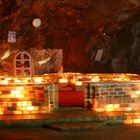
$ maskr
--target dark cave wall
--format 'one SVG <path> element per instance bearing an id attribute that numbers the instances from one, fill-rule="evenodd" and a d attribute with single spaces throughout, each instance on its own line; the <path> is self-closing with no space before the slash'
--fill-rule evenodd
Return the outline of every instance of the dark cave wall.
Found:
<path id="1" fill-rule="evenodd" d="M 68 71 L 79 72 L 85 73 L 89 68 L 90 70 L 90 58 L 89 60 L 86 53 L 86 49 L 87 43 L 88 41 L 86 37 L 87 37 L 85 34 L 81 35 L 82 34 L 78 34 L 74 35 L 68 40 L 66 44 L 62 44 L 67 46 L 64 46 L 64 51 L 63 49 L 64 54 L 63 52 L 64 57 L 63 61 L 64 71 Z"/>
<path id="2" fill-rule="evenodd" d="M 0 48 L 9 48 L 13 49 L 15 48 L 21 51 L 26 50 L 27 52 L 30 48 L 43 49 L 63 49 L 63 61 L 64 71 L 67 72 L 69 71 L 86 73 L 91 72 L 139 72 L 139 60 L 138 53 L 133 53 L 133 48 L 137 52 L 138 48 L 133 44 L 135 39 L 134 35 L 131 30 L 139 20 L 139 3 L 137 0 L 135 1 L 127 2 L 123 0 L 118 1 L 114 0 L 110 1 L 77 0 L 74 1 L 70 0 L 60 1 L 62 0 L 25 0 L 27 1 L 21 0 L 13 1 L 7 1 L 8 6 L 0 8 L 0 15 L 4 18 L 0 20 L 0 29 L 1 33 L 0 38 Z M 16 43 L 14 44 L 7 43 L 7 33 L 9 30 L 16 31 L 17 33 Z M 37 17 L 40 18 L 42 22 L 41 26 L 38 28 L 33 27 L 32 24 L 33 19 Z M 95 61 L 95 57 L 98 49 L 102 49 L 100 48 L 104 49 L 102 57 L 100 61 Z M 7 12 L 9 5 L 12 5 L 12 8 Z M 4 4 L 3 2 L 0 4 Z"/>

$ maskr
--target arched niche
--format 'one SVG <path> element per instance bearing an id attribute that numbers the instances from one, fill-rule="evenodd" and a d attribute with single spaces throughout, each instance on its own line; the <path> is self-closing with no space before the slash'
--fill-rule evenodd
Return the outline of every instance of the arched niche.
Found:
<path id="1" fill-rule="evenodd" d="M 21 76 L 22 77 L 32 76 L 33 74 L 32 64 L 32 60 L 30 54 L 29 53 L 25 51 L 20 51 L 22 52 L 18 52 L 15 56 L 14 61 L 14 75 L 17 77 Z"/>

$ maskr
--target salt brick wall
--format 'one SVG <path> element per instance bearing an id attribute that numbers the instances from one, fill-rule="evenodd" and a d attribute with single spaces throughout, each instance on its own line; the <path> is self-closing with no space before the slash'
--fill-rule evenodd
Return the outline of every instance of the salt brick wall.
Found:
<path id="1" fill-rule="evenodd" d="M 43 85 L 36 84 L 32 84 L 20 85 L 12 84 L 10 85 L 0 85 L 0 115 L 11 115 L 15 114 L 20 115 L 25 115 L 44 114 L 48 113 L 54 109 L 57 109 L 58 105 L 58 101 L 57 96 L 58 98 L 57 86 L 53 84 L 52 85 L 42 84 Z M 15 91 L 19 91 L 18 93 Z"/>
<path id="2" fill-rule="evenodd" d="M 111 82 L 107 83 L 103 83 L 99 82 L 101 83 L 89 83 L 85 85 L 85 101 L 88 101 L 88 97 L 89 95 L 89 99 L 90 107 L 94 110 L 99 112 L 106 111 L 135 111 L 140 110 L 140 82 L 123 82 L 115 83 Z M 86 102 L 84 103 L 86 104 Z M 86 106 L 88 105 L 84 105 Z"/>

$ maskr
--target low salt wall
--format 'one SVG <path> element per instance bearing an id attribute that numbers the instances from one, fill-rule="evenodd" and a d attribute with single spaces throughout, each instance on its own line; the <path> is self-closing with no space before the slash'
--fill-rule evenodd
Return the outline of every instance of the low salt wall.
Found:
<path id="1" fill-rule="evenodd" d="M 19 78 L 20 79 L 4 78 L 0 80 L 0 115 L 21 115 L 21 119 L 22 119 L 22 115 L 39 115 L 46 114 L 58 108 L 58 96 L 57 85 L 54 84 L 37 81 L 33 79 Z"/>
<path id="2" fill-rule="evenodd" d="M 85 82 L 84 86 L 85 92 L 85 107 L 89 107 L 93 110 L 98 112 L 119 111 L 139 111 L 140 109 L 140 81 L 128 81 L 124 82 Z"/>

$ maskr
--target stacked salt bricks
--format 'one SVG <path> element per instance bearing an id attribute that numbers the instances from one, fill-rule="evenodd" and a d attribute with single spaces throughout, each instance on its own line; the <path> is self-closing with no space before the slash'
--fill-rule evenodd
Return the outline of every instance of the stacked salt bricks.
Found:
<path id="1" fill-rule="evenodd" d="M 28 114 L 44 114 L 48 113 L 58 107 L 57 96 L 58 96 L 57 91 L 57 87 L 55 84 L 51 84 L 42 82 L 38 83 L 34 82 L 35 81 L 30 82 L 26 79 L 26 82 L 22 82 L 25 81 L 25 79 L 21 79 L 18 82 L 12 79 L 11 79 L 6 81 L 2 80 L 0 82 L 0 114 L 3 115 L 8 115 L 17 114 L 21 115 Z"/>

